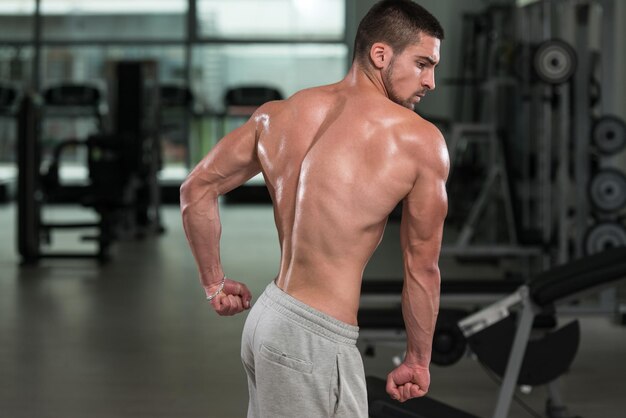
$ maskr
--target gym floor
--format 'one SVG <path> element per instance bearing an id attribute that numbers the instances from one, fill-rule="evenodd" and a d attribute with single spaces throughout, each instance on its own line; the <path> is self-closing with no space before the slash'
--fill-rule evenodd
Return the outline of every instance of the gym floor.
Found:
<path id="1" fill-rule="evenodd" d="M 0 403 L 0 416 L 10 418 L 97 418 L 148 417 L 181 418 L 204 417 L 225 418 L 245 416 L 247 401 L 245 376 L 239 361 L 240 334 L 245 316 L 222 318 L 214 314 L 206 303 L 196 277 L 195 265 L 185 240 L 177 206 L 163 208 L 166 235 L 141 241 L 128 241 L 117 244 L 113 262 L 102 267 L 89 260 L 45 260 L 37 267 L 19 267 L 15 246 L 15 205 L 0 205 Z M 562 392 L 573 414 L 591 418 L 622 418 L 626 409 L 626 328 L 614 325 L 608 317 L 584 317 L 582 321 L 582 341 L 578 356 L 570 371 L 562 381 Z M 222 260 L 228 276 L 247 282 L 254 295 L 258 295 L 277 272 L 279 252 L 271 209 L 267 206 L 227 206 L 222 208 Z M 473 359 L 465 358 L 451 367 L 432 367 L 431 396 L 482 417 L 491 416 L 497 394 L 497 386 Z M 389 224 L 385 239 L 366 272 L 366 277 L 398 277 L 401 272 L 396 225 Z M 380 348 L 375 358 L 365 358 L 366 374 L 384 377 L 392 367 L 391 358 L 399 353 L 397 349 Z M 536 388 L 529 394 L 519 395 L 535 411 L 543 412 L 545 397 L 544 388 Z M 83 217 L 81 209 L 58 207 L 45 215 L 57 219 Z M 510 417 L 532 417 L 520 406 L 514 405 Z M 70 246 L 74 236 L 61 238 L 58 244 Z M 445 281 L 447 265 L 441 263 Z"/>

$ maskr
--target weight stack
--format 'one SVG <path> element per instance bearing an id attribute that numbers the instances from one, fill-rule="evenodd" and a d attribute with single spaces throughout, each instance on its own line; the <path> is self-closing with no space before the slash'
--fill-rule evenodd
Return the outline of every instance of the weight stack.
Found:
<path id="1" fill-rule="evenodd" d="M 610 248 L 626 246 L 626 228 L 624 224 L 624 210 L 626 206 L 626 174 L 616 167 L 606 168 L 606 158 L 615 156 L 623 151 L 626 146 L 626 123 L 618 117 L 607 115 L 596 120 L 592 129 L 592 144 L 600 160 L 599 166 L 604 168 L 598 169 L 591 178 L 588 187 L 588 192 L 595 221 L 587 230 L 585 236 L 584 248 L 587 255 L 594 254 Z"/>

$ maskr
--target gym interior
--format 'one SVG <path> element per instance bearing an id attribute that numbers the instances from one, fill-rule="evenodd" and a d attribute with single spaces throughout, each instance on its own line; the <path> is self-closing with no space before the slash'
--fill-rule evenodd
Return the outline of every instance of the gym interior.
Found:
<path id="1" fill-rule="evenodd" d="M 0 343 L 0 416 L 10 418 L 178 418 L 247 416 L 247 384 L 238 353 L 245 314 L 219 318 L 207 304 L 181 224 L 178 189 L 189 171 L 229 131 L 240 125 L 263 102 L 288 97 L 300 89 L 339 81 L 349 69 L 357 23 L 375 2 L 371 0 L 4 0 L 0 1 Z M 385 395 L 382 381 L 402 357 L 406 342 L 400 308 L 403 269 L 399 235 L 400 210 L 390 214 L 384 238 L 365 270 L 359 316 L 361 350 L 367 377 L 371 417 L 477 417 L 622 418 L 626 409 L 626 210 L 626 28 L 626 2 L 614 0 L 419 0 L 446 29 L 436 88 L 415 110 L 440 128 L 450 149 L 449 205 L 441 256 L 441 307 L 434 339 L 429 396 L 399 405 Z M 276 275 L 280 253 L 270 198 L 261 175 L 220 198 L 222 230 L 221 259 L 228 276 L 246 283 L 256 297 Z"/>

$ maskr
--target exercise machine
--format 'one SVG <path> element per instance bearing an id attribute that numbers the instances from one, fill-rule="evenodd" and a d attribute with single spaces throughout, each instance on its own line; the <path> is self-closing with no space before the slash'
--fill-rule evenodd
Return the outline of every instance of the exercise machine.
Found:
<path id="1" fill-rule="evenodd" d="M 42 109 L 38 97 L 29 95 L 22 100 L 19 115 L 18 132 L 18 249 L 23 264 L 34 264 L 43 258 L 96 258 L 102 262 L 109 260 L 111 245 L 117 237 L 120 210 L 128 201 L 127 174 L 120 162 L 120 144 L 113 138 L 101 135 L 91 136 L 85 140 L 67 140 L 57 145 L 53 154 L 52 161 L 44 176 L 39 175 L 41 164 L 41 146 L 40 142 Z M 66 197 L 71 194 L 76 196 L 75 202 L 94 209 L 98 216 L 98 220 L 86 222 L 66 221 L 49 222 L 43 219 L 42 212 L 48 196 L 46 192 Z M 64 188 L 59 179 L 59 163 L 63 150 L 67 147 L 86 148 L 88 156 L 89 183 L 79 188 L 72 186 L 71 192 L 63 192 Z M 86 241 L 96 241 L 98 249 L 94 252 L 58 251 L 47 249 L 52 245 L 53 233 L 62 230 L 97 230 L 97 235 L 85 235 L 80 238 Z"/>
<path id="2" fill-rule="evenodd" d="M 160 202 L 157 174 L 160 167 L 160 153 L 158 145 L 159 95 L 156 63 L 149 61 L 114 62 L 108 66 L 110 99 L 113 127 L 109 133 L 98 132 L 83 139 L 69 139 L 56 144 L 44 175 L 39 174 L 42 159 L 41 124 L 44 110 L 40 97 L 29 95 L 22 102 L 19 119 L 18 162 L 18 247 L 23 263 L 34 263 L 43 258 L 95 258 L 101 261 L 109 261 L 111 244 L 122 236 L 143 237 L 150 233 L 160 233 L 164 230 L 160 222 L 159 207 Z M 72 201 L 95 210 L 98 220 L 91 222 L 46 222 L 42 217 L 42 207 L 56 196 L 76 195 Z M 60 167 L 63 153 L 69 149 L 84 149 L 87 159 L 88 182 L 75 193 L 70 193 L 60 179 Z M 81 236 L 82 240 L 96 241 L 96 252 L 56 251 L 45 248 L 51 244 L 53 231 L 96 229 L 96 235 Z M 78 99 L 94 99 L 97 95 L 92 91 L 80 90 L 85 94 L 74 94 L 75 103 L 82 103 Z M 54 103 L 54 93 L 46 101 Z"/>
<path id="3" fill-rule="evenodd" d="M 575 358 L 580 338 L 579 321 L 573 321 L 556 329 L 548 328 L 541 337 L 531 337 L 531 332 L 542 315 L 552 315 L 559 307 L 610 286 L 626 277 L 626 248 L 613 248 L 560 265 L 538 275 L 504 298 L 459 321 L 458 326 L 478 360 L 502 379 L 493 418 L 507 418 L 517 385 L 548 385 L 549 395 L 546 405 L 546 412 L 550 418 L 567 418 L 571 416 L 561 398 L 556 382 L 569 367 Z M 429 397 L 410 400 L 402 404 L 391 400 L 385 390 L 385 380 L 369 377 L 367 381 L 369 398 L 370 418 L 394 417 L 433 418 L 476 418 L 476 416 Z"/>
<path id="4" fill-rule="evenodd" d="M 158 62 L 148 60 L 146 61 L 122 61 L 110 63 L 108 68 L 111 99 L 113 135 L 124 138 L 124 152 L 129 154 L 130 168 L 135 184 L 133 211 L 133 219 L 136 229 L 136 235 L 141 237 L 151 234 L 159 234 L 164 232 L 164 227 L 161 221 L 160 210 L 161 198 L 157 175 L 162 167 L 161 152 L 159 137 L 161 114 L 160 92 L 158 80 Z"/>
<path id="5" fill-rule="evenodd" d="M 44 203 L 74 203 L 79 202 L 88 189 L 85 140 L 91 135 L 104 133 L 106 112 L 104 92 L 102 88 L 93 83 L 62 83 L 50 86 L 43 91 L 41 107 L 41 134 L 39 139 L 41 150 L 41 189 Z"/>

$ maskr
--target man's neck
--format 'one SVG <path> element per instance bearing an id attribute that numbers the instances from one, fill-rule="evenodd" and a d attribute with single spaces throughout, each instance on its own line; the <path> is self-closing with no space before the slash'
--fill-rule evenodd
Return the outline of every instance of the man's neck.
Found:
<path id="1" fill-rule="evenodd" d="M 364 92 L 369 91 L 376 92 L 388 98 L 389 96 L 388 92 L 382 79 L 382 75 L 380 71 L 363 66 L 355 61 L 351 67 L 343 81 L 348 86 Z"/>

